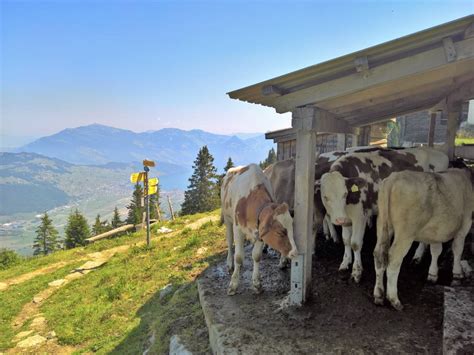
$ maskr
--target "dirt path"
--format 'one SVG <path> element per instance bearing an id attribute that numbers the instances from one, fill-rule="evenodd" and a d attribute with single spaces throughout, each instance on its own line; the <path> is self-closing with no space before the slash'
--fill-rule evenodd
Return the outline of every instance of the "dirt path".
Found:
<path id="1" fill-rule="evenodd" d="M 125 252 L 133 245 L 144 245 L 145 241 L 127 244 L 109 249 L 99 252 L 90 253 L 83 257 L 70 261 L 56 263 L 44 268 L 7 280 L 5 290 L 8 286 L 21 283 L 41 274 L 50 273 L 58 269 L 78 260 L 90 259 L 79 267 L 71 271 L 72 272 L 62 279 L 55 280 L 49 283 L 47 288 L 36 294 L 30 302 L 25 305 L 17 316 L 13 320 L 12 325 L 14 329 L 19 329 L 30 320 L 32 320 L 27 330 L 17 333 L 13 339 L 15 346 L 6 352 L 10 354 L 39 353 L 70 354 L 78 349 L 70 346 L 63 346 L 58 344 L 55 331 L 48 328 L 46 320 L 40 311 L 41 305 L 60 288 L 74 280 L 80 278 L 104 265 L 110 258 L 117 254 Z M 185 226 L 184 228 L 197 229 L 204 224 L 210 221 L 214 222 L 220 218 L 217 216 L 212 216 L 203 218 Z M 170 236 L 179 233 L 180 229 L 165 235 Z"/>

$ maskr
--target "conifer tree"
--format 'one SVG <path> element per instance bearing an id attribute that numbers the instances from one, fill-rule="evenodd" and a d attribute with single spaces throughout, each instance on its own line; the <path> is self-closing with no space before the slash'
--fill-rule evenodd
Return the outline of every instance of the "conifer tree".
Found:
<path id="1" fill-rule="evenodd" d="M 229 157 L 225 167 L 224 168 L 224 172 L 227 173 L 227 172 L 230 168 L 234 167 L 234 164 L 231 158 L 232 157 Z"/>
<path id="2" fill-rule="evenodd" d="M 219 206 L 219 198 L 216 186 L 218 177 L 216 173 L 217 171 L 213 164 L 214 160 L 206 145 L 199 150 L 199 152 L 193 166 L 194 171 L 193 174 L 189 180 L 190 183 L 186 192 L 185 190 L 185 198 L 182 207 L 181 215 L 191 214 L 213 210 Z"/>
<path id="3" fill-rule="evenodd" d="M 119 208 L 115 207 L 113 216 L 111 221 L 111 225 L 113 229 L 120 227 L 122 224 L 118 210 L 118 209 Z"/>
<path id="4" fill-rule="evenodd" d="M 128 213 L 126 221 L 129 224 L 138 224 L 142 223 L 142 218 L 144 210 L 144 206 L 142 206 L 143 190 L 142 186 L 138 182 L 135 186 L 130 204 L 131 205 L 127 205 Z"/>
<path id="5" fill-rule="evenodd" d="M 269 151 L 267 158 L 262 162 L 259 164 L 262 170 L 269 166 L 277 161 L 277 157 L 274 148 L 271 148 Z"/>
<path id="6" fill-rule="evenodd" d="M 92 234 L 95 236 L 103 233 L 110 229 L 110 227 L 108 224 L 107 220 L 103 221 L 100 220 L 100 215 L 99 213 L 96 217 L 94 225 L 92 227 Z"/>
<path id="7" fill-rule="evenodd" d="M 84 240 L 90 236 L 90 230 L 87 221 L 83 215 L 76 209 L 76 210 L 69 215 L 67 224 L 65 232 L 66 236 L 65 241 L 65 245 L 67 249 L 73 248 L 77 246 L 85 245 L 86 241 Z"/>
<path id="8" fill-rule="evenodd" d="M 58 240 L 58 232 L 54 227 L 51 220 L 46 212 L 41 218 L 41 223 L 36 230 L 36 237 L 33 245 L 34 251 L 34 255 L 38 255 L 41 254 L 46 255 L 55 251 L 60 248 L 60 244 Z"/>
<path id="9" fill-rule="evenodd" d="M 157 191 L 154 195 L 150 195 L 149 205 L 150 203 L 150 219 L 158 219 L 161 215 L 161 210 L 159 198 L 160 198 L 160 186 L 158 183 L 157 187 Z"/>

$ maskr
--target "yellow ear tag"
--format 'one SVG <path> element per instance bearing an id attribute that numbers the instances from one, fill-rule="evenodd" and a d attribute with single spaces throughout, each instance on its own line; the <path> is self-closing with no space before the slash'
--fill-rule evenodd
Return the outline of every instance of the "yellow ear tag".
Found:
<path id="1" fill-rule="evenodd" d="M 359 190 L 358 186 L 355 184 L 353 184 L 351 188 L 351 192 L 358 192 Z"/>

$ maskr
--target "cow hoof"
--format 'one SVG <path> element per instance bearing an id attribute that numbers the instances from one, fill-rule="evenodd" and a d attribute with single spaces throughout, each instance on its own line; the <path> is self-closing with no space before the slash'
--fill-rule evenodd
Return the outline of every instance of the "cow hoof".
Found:
<path id="1" fill-rule="evenodd" d="M 383 306 L 384 305 L 384 301 L 383 297 L 374 297 L 374 303 L 377 305 Z"/>
<path id="2" fill-rule="evenodd" d="M 227 292 L 227 295 L 230 296 L 232 296 L 236 294 L 236 289 L 230 288 L 230 286 Z"/>
<path id="3" fill-rule="evenodd" d="M 453 274 L 453 279 L 451 283 L 451 286 L 460 286 L 461 284 L 461 282 L 463 278 L 463 274 Z"/>
<path id="4" fill-rule="evenodd" d="M 257 284 L 259 285 L 254 285 L 252 286 L 252 290 L 255 294 L 259 294 L 263 292 L 263 288 L 262 288 L 261 284 Z"/>
<path id="5" fill-rule="evenodd" d="M 392 302 L 391 300 L 391 303 L 392 307 L 398 311 L 402 311 L 403 310 L 403 306 L 399 300 Z"/>
<path id="6" fill-rule="evenodd" d="M 330 239 L 330 236 L 325 234 L 325 239 L 328 240 Z"/>
<path id="7" fill-rule="evenodd" d="M 436 275 L 428 274 L 427 279 L 428 282 L 433 283 L 433 284 L 437 282 L 437 280 L 438 276 Z"/>
<path id="8" fill-rule="evenodd" d="M 415 259 L 415 256 L 412 260 L 412 264 L 415 265 L 419 265 L 421 263 L 422 259 L 421 257 L 416 257 Z"/>
<path id="9" fill-rule="evenodd" d="M 227 270 L 228 274 L 232 275 L 231 274 L 233 273 L 234 269 L 235 268 L 231 267 L 227 266 Z"/>
<path id="10" fill-rule="evenodd" d="M 347 271 L 349 269 L 349 265 L 343 264 L 341 264 L 339 268 L 339 271 Z"/>
<path id="11" fill-rule="evenodd" d="M 354 281 L 354 282 L 358 284 L 359 282 L 360 284 L 361 276 L 362 275 L 351 275 L 351 277 Z"/>

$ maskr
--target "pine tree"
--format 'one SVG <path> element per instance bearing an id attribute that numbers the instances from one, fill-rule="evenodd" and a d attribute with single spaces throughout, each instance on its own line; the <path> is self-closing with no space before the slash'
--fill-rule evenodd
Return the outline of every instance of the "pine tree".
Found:
<path id="1" fill-rule="evenodd" d="M 118 209 L 119 208 L 115 207 L 113 216 L 111 221 L 111 225 L 113 229 L 120 227 L 122 224 L 118 210 Z"/>
<path id="2" fill-rule="evenodd" d="M 142 223 L 142 218 L 144 210 L 144 206 L 142 206 L 143 190 L 142 186 L 138 182 L 135 186 L 130 204 L 131 205 L 127 205 L 128 213 L 126 221 L 129 224 L 134 224 L 134 225 Z"/>
<path id="3" fill-rule="evenodd" d="M 109 230 L 110 230 L 110 226 L 108 224 L 107 220 L 101 221 L 100 219 L 100 215 L 99 213 L 96 217 L 94 225 L 92 227 L 92 234 L 95 236 L 103 233 Z"/>
<path id="4" fill-rule="evenodd" d="M 87 242 L 84 240 L 90 236 L 90 230 L 87 221 L 83 215 L 76 209 L 74 212 L 69 215 L 68 221 L 65 232 L 66 233 L 65 244 L 67 249 L 73 248 L 77 246 L 83 245 Z"/>
<path id="5" fill-rule="evenodd" d="M 269 151 L 267 158 L 262 162 L 259 163 L 260 167 L 262 170 L 269 166 L 277 161 L 277 157 L 274 148 L 271 148 Z"/>
<path id="6" fill-rule="evenodd" d="M 217 171 L 213 164 L 214 160 L 207 147 L 208 146 L 203 146 L 199 152 L 193 166 L 194 171 L 193 174 L 189 180 L 190 183 L 186 192 L 185 190 L 185 198 L 182 207 L 181 215 L 191 214 L 213 210 L 219 206 L 219 198 L 216 186 L 218 177 L 216 173 Z"/>
<path id="7" fill-rule="evenodd" d="M 34 255 L 38 255 L 41 254 L 46 255 L 55 251 L 60 248 L 60 244 L 58 240 L 58 232 L 54 227 L 51 220 L 46 212 L 41 218 L 41 222 L 40 226 L 36 230 L 36 237 L 33 245 L 34 251 Z"/>
<path id="8" fill-rule="evenodd" d="M 150 195 L 149 205 L 150 203 L 150 219 L 156 219 L 158 220 L 161 215 L 161 210 L 159 198 L 160 198 L 160 186 L 158 183 L 157 187 L 157 191 L 154 195 Z"/>
<path id="9" fill-rule="evenodd" d="M 220 175 L 219 174 L 217 185 L 216 187 L 219 198 L 220 199 L 221 188 L 223 180 L 226 174 L 229 169 L 234 167 L 234 164 L 231 158 L 232 157 L 229 157 L 225 167 L 224 168 L 224 174 Z"/>
<path id="10" fill-rule="evenodd" d="M 227 173 L 227 172 L 230 168 L 234 167 L 234 164 L 231 158 L 232 157 L 229 157 L 225 167 L 224 168 L 224 172 Z"/>

